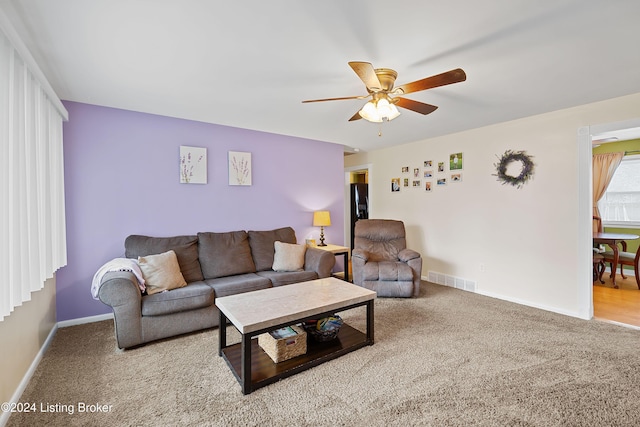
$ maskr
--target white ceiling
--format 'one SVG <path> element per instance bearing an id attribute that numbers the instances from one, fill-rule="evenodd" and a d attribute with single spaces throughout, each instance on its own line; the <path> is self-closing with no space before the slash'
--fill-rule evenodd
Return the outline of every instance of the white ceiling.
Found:
<path id="1" fill-rule="evenodd" d="M 640 0 L 483 0 L 415 1 L 343 0 L 245 0 L 241 1 L 173 0 L 0 0 L 0 6 L 12 22 L 61 99 L 170 116 L 343 144 L 348 149 L 368 150 L 396 145 L 629 94 L 640 92 Z M 467 72 L 467 81 L 406 96 L 440 108 L 426 117 L 405 109 L 394 121 L 380 125 L 348 119 L 364 104 L 363 100 L 302 104 L 301 100 L 367 94 L 363 84 L 346 62 L 363 61 L 398 71 L 397 85 L 460 67 Z"/>

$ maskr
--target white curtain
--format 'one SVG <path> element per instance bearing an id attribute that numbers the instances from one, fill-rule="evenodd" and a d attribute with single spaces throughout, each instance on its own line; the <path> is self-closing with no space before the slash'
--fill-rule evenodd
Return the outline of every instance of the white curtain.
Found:
<path id="1" fill-rule="evenodd" d="M 613 153 L 608 153 L 594 154 L 592 157 L 593 181 L 593 216 L 596 217 L 602 218 L 598 207 L 598 203 L 604 195 L 616 170 L 620 164 L 624 156 L 624 152 L 615 152 Z"/>
<path id="2" fill-rule="evenodd" d="M 10 314 L 14 308 L 31 299 L 31 293 L 43 288 L 45 280 L 53 277 L 55 271 L 66 264 L 66 247 L 62 123 L 67 114 L 57 97 L 52 97 L 48 83 L 42 81 L 42 74 L 28 53 L 24 51 L 23 46 L 16 46 L 15 35 L 2 19 L 0 23 L 0 267 L 0 321 Z"/>

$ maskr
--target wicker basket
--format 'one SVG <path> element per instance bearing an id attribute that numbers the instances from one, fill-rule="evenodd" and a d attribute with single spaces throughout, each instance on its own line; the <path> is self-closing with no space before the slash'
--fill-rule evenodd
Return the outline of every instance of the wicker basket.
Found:
<path id="1" fill-rule="evenodd" d="M 272 337 L 270 333 L 265 333 L 258 336 L 258 343 L 260 346 L 275 363 L 284 361 L 300 355 L 306 354 L 307 350 L 307 335 L 303 329 L 294 325 L 290 327 L 297 332 L 297 335 L 278 339 Z"/>

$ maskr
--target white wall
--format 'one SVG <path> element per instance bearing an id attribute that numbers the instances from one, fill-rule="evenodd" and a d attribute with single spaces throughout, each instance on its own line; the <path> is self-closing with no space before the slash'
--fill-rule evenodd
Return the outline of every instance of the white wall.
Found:
<path id="1" fill-rule="evenodd" d="M 590 275 L 577 273 L 582 268 L 591 268 L 590 263 L 578 249 L 577 242 L 584 239 L 585 227 L 579 227 L 579 215 L 588 218 L 591 214 L 589 207 L 579 206 L 578 193 L 580 187 L 578 161 L 578 130 L 585 126 L 626 120 L 640 117 L 640 93 L 624 97 L 399 146 L 345 157 L 345 168 L 372 163 L 376 173 L 370 174 L 371 218 L 398 218 L 406 223 L 408 246 L 422 252 L 424 259 L 423 276 L 432 271 L 476 281 L 479 293 L 580 317 L 590 312 L 591 299 L 584 297 L 592 284 L 584 282 Z M 447 162 L 447 178 L 449 154 L 462 152 L 464 156 L 463 181 L 456 183 L 449 182 L 444 188 L 435 186 L 430 193 L 410 186 L 395 194 L 390 191 L 391 178 L 410 176 L 414 167 L 423 168 L 423 160 L 430 160 Z M 507 149 L 524 151 L 533 156 L 536 170 L 533 180 L 520 189 L 502 184 L 493 176 L 498 159 Z M 410 175 L 400 173 L 403 166 L 409 166 Z M 438 120 L 435 113 L 424 120 Z"/>

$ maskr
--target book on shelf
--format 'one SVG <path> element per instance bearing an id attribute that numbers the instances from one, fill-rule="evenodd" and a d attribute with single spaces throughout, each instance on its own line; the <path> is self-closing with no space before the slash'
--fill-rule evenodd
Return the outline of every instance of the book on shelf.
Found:
<path id="1" fill-rule="evenodd" d="M 297 335 L 297 333 L 292 327 L 289 326 L 272 331 L 268 333 L 275 339 L 282 339 L 290 337 Z"/>

